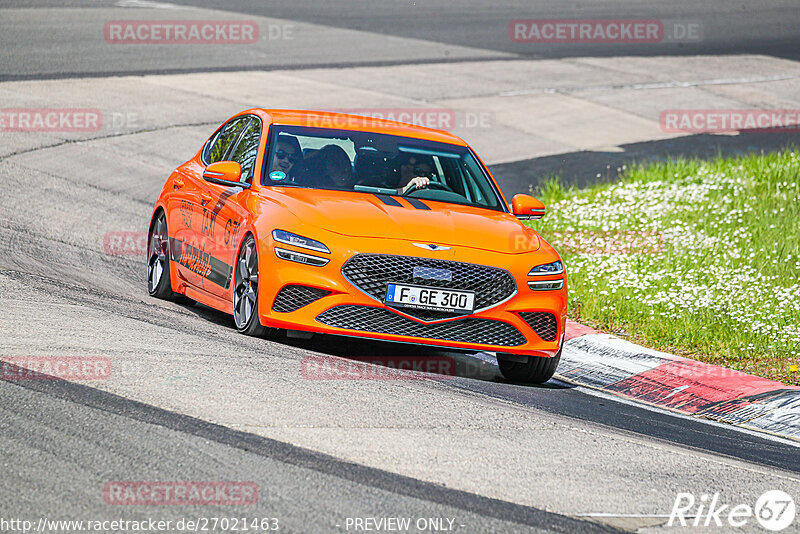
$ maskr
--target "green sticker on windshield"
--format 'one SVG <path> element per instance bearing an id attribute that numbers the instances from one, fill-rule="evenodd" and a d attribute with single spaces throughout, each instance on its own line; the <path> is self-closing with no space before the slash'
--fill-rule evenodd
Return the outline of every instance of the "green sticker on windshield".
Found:
<path id="1" fill-rule="evenodd" d="M 284 172 L 280 171 L 274 171 L 269 174 L 270 179 L 274 181 L 281 181 L 285 179 L 286 178 L 286 174 Z"/>

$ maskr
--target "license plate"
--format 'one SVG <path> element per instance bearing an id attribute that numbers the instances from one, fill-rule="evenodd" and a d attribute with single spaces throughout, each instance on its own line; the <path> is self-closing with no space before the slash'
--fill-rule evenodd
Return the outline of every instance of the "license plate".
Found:
<path id="1" fill-rule="evenodd" d="M 466 313 L 471 313 L 474 309 L 474 302 L 475 296 L 474 292 L 410 285 L 389 283 L 387 286 L 385 304 L 419 309 Z"/>

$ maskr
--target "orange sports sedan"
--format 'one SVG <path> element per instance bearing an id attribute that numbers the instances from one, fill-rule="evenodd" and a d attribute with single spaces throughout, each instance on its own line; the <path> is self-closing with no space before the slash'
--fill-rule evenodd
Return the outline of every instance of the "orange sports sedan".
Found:
<path id="1" fill-rule="evenodd" d="M 545 205 L 529 195 L 516 195 L 509 206 L 486 166 L 464 140 L 447 132 L 362 116 L 310 111 L 251 109 L 235 115 L 216 130 L 193 158 L 178 167 L 166 181 L 156 203 L 148 231 L 148 291 L 154 297 L 201 303 L 231 314 L 240 333 L 266 337 L 284 329 L 295 338 L 321 333 L 427 345 L 466 351 L 496 352 L 501 373 L 512 382 L 546 382 L 556 370 L 564 338 L 567 298 L 565 269 L 558 253 L 533 230 L 519 221 L 543 217 Z"/>

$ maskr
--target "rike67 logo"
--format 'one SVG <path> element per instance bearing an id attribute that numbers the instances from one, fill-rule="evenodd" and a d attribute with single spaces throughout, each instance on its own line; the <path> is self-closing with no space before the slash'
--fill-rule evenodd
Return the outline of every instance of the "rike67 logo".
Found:
<path id="1" fill-rule="evenodd" d="M 674 503 L 667 526 L 700 527 L 733 527 L 738 528 L 753 524 L 753 518 L 766 530 L 775 532 L 782 531 L 794 523 L 796 512 L 796 507 L 793 498 L 785 492 L 778 490 L 771 490 L 766 492 L 757 499 L 754 506 L 744 503 L 739 504 L 723 503 L 719 493 L 701 495 L 699 499 L 690 493 L 679 493 Z"/>

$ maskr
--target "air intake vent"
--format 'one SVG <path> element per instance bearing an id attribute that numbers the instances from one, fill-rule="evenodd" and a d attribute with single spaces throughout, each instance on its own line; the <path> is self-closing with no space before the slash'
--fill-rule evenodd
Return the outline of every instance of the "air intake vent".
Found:
<path id="1" fill-rule="evenodd" d="M 527 323 L 542 340 L 547 341 L 555 341 L 558 333 L 556 317 L 553 314 L 545 312 L 520 312 L 519 314 L 523 320 Z"/>
<path id="2" fill-rule="evenodd" d="M 330 291 L 317 288 L 300 285 L 287 285 L 282 288 L 275 300 L 272 307 L 273 311 L 284 313 L 293 312 L 331 293 Z"/>
<path id="3" fill-rule="evenodd" d="M 409 336 L 431 339 L 500 346 L 518 346 L 526 343 L 526 339 L 512 324 L 494 320 L 474 318 L 457 319 L 441 323 L 423 324 L 401 316 L 384 308 L 354 305 L 340 305 L 332 308 L 317 316 L 316 320 L 329 326 L 351 330 Z"/>

